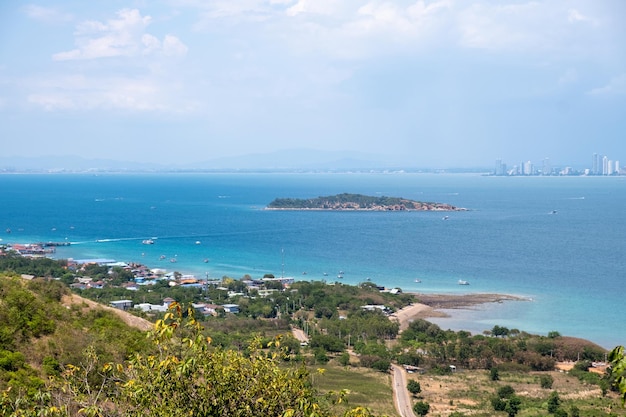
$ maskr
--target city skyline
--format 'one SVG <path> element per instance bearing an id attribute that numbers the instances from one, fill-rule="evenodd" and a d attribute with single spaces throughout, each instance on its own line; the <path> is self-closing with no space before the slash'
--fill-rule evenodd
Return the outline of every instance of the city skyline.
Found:
<path id="1" fill-rule="evenodd" d="M 588 155 L 601 148 L 607 155 L 626 155 L 626 52 L 624 48 L 626 4 L 619 0 L 478 0 L 470 3 L 458 0 L 343 0 L 250 0 L 246 2 L 181 0 L 86 2 L 53 0 L 42 3 L 3 2 L 0 6 L 0 152 L 1 158 L 74 156 L 89 159 L 118 160 L 129 164 L 196 165 L 206 161 L 303 149 L 337 155 L 339 159 L 376 159 L 388 165 L 432 168 L 485 166 L 496 158 L 512 161 L 524 154 L 530 160 L 553 154 L 555 164 L 588 165 Z"/>
<path id="2" fill-rule="evenodd" d="M 520 162 L 519 165 L 514 165 L 509 169 L 506 163 L 501 159 L 496 159 L 495 163 L 494 174 L 498 176 L 511 175 L 599 175 L 606 176 L 626 174 L 620 163 L 619 159 L 614 160 L 608 158 L 610 156 L 593 153 L 590 167 L 580 168 L 575 168 L 571 166 L 553 167 L 548 157 L 544 158 L 541 162 L 541 168 L 538 168 L 531 160 Z"/>

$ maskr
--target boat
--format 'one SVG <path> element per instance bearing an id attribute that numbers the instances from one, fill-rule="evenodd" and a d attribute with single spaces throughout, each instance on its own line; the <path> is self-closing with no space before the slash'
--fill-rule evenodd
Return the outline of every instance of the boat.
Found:
<path id="1" fill-rule="evenodd" d="M 458 284 L 461 285 L 469 285 L 469 282 L 465 280 L 458 280 Z"/>
<path id="2" fill-rule="evenodd" d="M 162 260 L 166 258 L 166 256 L 165 255 L 161 255 L 159 259 Z"/>
<path id="3" fill-rule="evenodd" d="M 203 261 L 204 263 L 208 263 L 209 261 L 208 257 L 207 259 L 206 257 Z"/>
<path id="4" fill-rule="evenodd" d="M 200 245 L 201 243 L 202 242 L 198 240 L 194 243 L 197 245 Z"/>
<path id="5" fill-rule="evenodd" d="M 344 275 L 343 277 L 343 274 L 338 274 L 337 277 L 339 279 L 343 279 Z"/>
<path id="6" fill-rule="evenodd" d="M 447 216 L 442 217 L 442 220 L 448 220 L 449 218 L 449 216 L 445 215 Z"/>
<path id="7" fill-rule="evenodd" d="M 417 283 L 421 283 L 421 280 L 419 279 L 415 279 L 414 282 Z"/>
<path id="8" fill-rule="evenodd" d="M 171 264 L 172 263 L 176 263 L 177 262 L 176 258 L 171 258 L 173 259 L 170 259 Z"/>
<path id="9" fill-rule="evenodd" d="M 557 214 L 558 213 L 557 210 L 553 210 L 552 209 L 551 214 Z"/>
<path id="10" fill-rule="evenodd" d="M 150 239 L 146 239 L 142 241 L 142 244 L 149 245 L 150 245 L 154 244 L 154 240 Z"/>

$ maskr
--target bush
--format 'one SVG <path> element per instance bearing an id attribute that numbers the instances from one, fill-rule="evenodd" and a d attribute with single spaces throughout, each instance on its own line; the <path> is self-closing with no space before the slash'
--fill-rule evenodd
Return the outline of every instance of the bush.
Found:
<path id="1" fill-rule="evenodd" d="M 551 389 L 554 381 L 553 377 L 550 375 L 541 375 L 540 378 L 540 384 L 541 388 L 547 389 Z"/>
<path id="2" fill-rule="evenodd" d="M 421 386 L 419 382 L 414 380 L 410 380 L 407 384 L 407 389 L 411 394 L 415 395 L 420 393 L 421 391 Z"/>
<path id="3" fill-rule="evenodd" d="M 429 404 L 425 402 L 420 401 L 416 403 L 415 403 L 413 407 L 413 410 L 417 415 L 424 416 L 429 413 L 430 406 Z"/>

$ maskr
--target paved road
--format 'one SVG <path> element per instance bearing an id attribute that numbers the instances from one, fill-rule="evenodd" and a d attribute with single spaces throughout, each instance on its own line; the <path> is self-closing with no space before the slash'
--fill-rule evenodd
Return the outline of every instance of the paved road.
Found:
<path id="1" fill-rule="evenodd" d="M 412 402 L 410 394 L 406 388 L 407 384 L 404 369 L 398 365 L 392 364 L 392 383 L 394 400 L 394 404 L 398 412 L 401 417 L 416 417 L 412 409 Z"/>

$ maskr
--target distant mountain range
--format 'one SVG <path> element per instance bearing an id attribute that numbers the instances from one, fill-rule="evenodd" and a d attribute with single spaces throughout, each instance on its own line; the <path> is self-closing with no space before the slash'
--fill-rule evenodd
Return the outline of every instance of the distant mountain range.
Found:
<path id="1" fill-rule="evenodd" d="M 419 169 L 419 167 L 401 164 L 383 156 L 363 153 L 332 151 L 324 151 L 305 149 L 293 149 L 266 153 L 262 153 L 212 159 L 201 162 L 185 164 L 166 164 L 147 162 L 138 162 L 103 159 L 92 159 L 74 156 L 24 157 L 0 157 L 0 172 L 73 172 L 96 171 L 126 171 L 130 172 L 161 171 L 349 171 L 416 170 L 433 171 L 434 169 Z M 485 170 L 472 170 L 466 169 L 465 172 L 470 171 L 480 172 Z"/>

